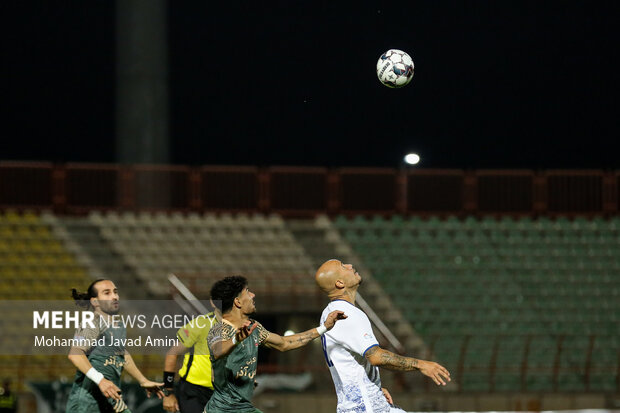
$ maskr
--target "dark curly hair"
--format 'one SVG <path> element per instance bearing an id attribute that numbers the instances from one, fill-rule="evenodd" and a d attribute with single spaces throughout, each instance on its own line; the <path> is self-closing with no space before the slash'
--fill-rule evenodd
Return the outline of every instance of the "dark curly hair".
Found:
<path id="1" fill-rule="evenodd" d="M 232 308 L 234 299 L 240 295 L 243 290 L 247 287 L 248 283 L 246 278 L 242 276 L 229 276 L 214 283 L 211 289 L 211 299 L 214 301 L 221 301 L 221 309 L 222 313 L 228 313 Z"/>

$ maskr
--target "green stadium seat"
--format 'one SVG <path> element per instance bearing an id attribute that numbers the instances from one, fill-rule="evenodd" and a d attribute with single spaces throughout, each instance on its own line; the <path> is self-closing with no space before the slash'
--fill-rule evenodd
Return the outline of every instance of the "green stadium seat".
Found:
<path id="1" fill-rule="evenodd" d="M 549 391 L 555 388 L 577 391 L 599 388 L 608 392 L 612 381 L 606 381 L 602 374 L 593 374 L 588 385 L 583 370 L 575 369 L 574 365 L 583 365 L 590 335 L 617 336 L 620 308 L 620 218 L 569 219 L 493 217 L 440 218 L 435 216 L 427 219 L 412 217 L 387 220 L 378 217 L 338 221 L 339 229 L 352 244 L 355 251 L 379 281 L 419 334 L 429 342 L 443 334 L 485 337 L 492 341 L 497 337 L 515 337 L 514 342 L 501 340 L 496 356 L 497 368 L 492 375 L 472 369 L 463 390 L 486 391 L 489 382 L 496 391 Z M 611 358 L 602 350 L 619 344 L 601 340 L 592 356 L 592 365 L 603 366 Z M 560 336 L 566 336 L 558 374 L 556 379 L 553 369 Z M 485 362 L 488 351 L 465 353 L 465 363 Z M 359 242 L 350 231 L 354 229 L 363 231 L 369 242 Z M 525 360 L 525 343 L 528 336 L 532 336 L 531 350 Z M 527 374 L 521 378 L 523 362 L 527 362 Z"/>

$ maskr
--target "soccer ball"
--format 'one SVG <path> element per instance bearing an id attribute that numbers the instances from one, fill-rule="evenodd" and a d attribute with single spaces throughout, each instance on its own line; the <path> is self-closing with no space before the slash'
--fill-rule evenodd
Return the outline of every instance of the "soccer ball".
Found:
<path id="1" fill-rule="evenodd" d="M 414 63 L 410 56 L 405 52 L 395 49 L 391 49 L 381 55 L 377 63 L 376 73 L 381 83 L 390 88 L 400 88 L 410 83 L 414 74 Z"/>

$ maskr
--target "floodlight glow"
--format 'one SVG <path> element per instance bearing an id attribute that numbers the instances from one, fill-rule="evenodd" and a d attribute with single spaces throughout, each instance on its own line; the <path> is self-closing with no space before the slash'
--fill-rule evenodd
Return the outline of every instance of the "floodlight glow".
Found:
<path id="1" fill-rule="evenodd" d="M 290 336 L 295 334 L 295 332 L 291 330 L 288 330 L 284 332 L 284 336 Z"/>
<path id="2" fill-rule="evenodd" d="M 419 163 L 420 159 L 419 155 L 414 153 L 409 153 L 404 157 L 404 161 L 408 164 L 410 165 L 414 165 Z"/>

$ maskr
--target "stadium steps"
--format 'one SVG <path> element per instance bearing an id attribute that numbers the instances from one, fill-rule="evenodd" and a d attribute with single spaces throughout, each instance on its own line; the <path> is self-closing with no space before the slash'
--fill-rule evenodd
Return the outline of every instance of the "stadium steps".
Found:
<path id="1" fill-rule="evenodd" d="M 109 278 L 113 280 L 125 299 L 140 300 L 154 298 L 153 294 L 147 289 L 137 287 L 140 282 L 136 275 L 120 254 L 117 253 L 102 235 L 100 229 L 87 218 L 83 217 L 57 217 L 48 214 L 44 218 L 52 228 L 56 237 L 63 240 L 68 249 L 73 252 L 79 262 L 87 268 L 92 279 Z"/>
<path id="2" fill-rule="evenodd" d="M 609 391 L 613 378 L 605 382 L 603 370 L 613 377 L 617 374 L 618 346 L 602 352 L 598 349 L 618 334 L 620 304 L 620 218 L 568 219 L 492 217 L 459 219 L 455 217 L 422 219 L 418 216 L 382 218 L 357 216 L 351 219 L 337 216 L 334 224 L 420 334 L 428 341 L 441 362 L 454 371 L 462 368 L 462 390 L 473 391 L 504 390 L 537 391 L 586 391 L 585 369 L 587 349 L 581 337 L 596 338 L 592 362 L 596 364 L 589 389 Z M 490 358 L 488 350 L 501 339 L 497 353 Z M 607 368 L 599 354 L 609 354 Z M 487 347 L 474 340 L 479 337 L 487 341 Z M 490 378 L 493 356 L 497 367 Z M 454 345 L 444 345 L 445 337 L 450 337 Z M 518 366 L 527 371 L 522 381 Z M 514 337 L 514 341 L 506 342 L 501 337 Z"/>
<path id="3" fill-rule="evenodd" d="M 216 280 L 228 275 L 241 274 L 247 277 L 251 287 L 262 300 L 262 310 L 274 313 L 286 312 L 297 303 L 302 311 L 320 309 L 320 302 L 313 299 L 318 295 L 312 278 L 308 277 L 312 270 L 312 264 L 302 248 L 285 226 L 282 218 L 276 215 L 256 215 L 156 213 L 109 212 L 105 214 L 91 213 L 88 219 L 98 228 L 102 236 L 116 254 L 127 264 L 144 286 L 159 296 L 169 296 L 170 286 L 167 275 L 174 272 L 200 298 L 208 298 L 211 286 Z"/>
<path id="4" fill-rule="evenodd" d="M 74 254 L 63 238 L 57 236 L 54 224 L 50 223 L 45 212 L 40 215 L 30 212 L 17 213 L 9 210 L 0 213 L 0 300 L 70 300 L 70 287 L 88 285 L 90 278 L 80 258 Z M 0 376 L 14 380 L 13 385 L 15 390 L 22 391 L 26 389 L 26 381 L 47 380 L 60 377 L 70 379 L 75 370 L 67 361 L 66 356 L 43 356 L 0 354 Z M 15 348 L 30 348 L 32 343 L 24 334 L 24 322 L 22 301 L 15 301 L 3 315 L 0 324 L 3 336 L 3 345 Z"/>
<path id="5" fill-rule="evenodd" d="M 387 295 L 373 277 L 371 271 L 365 267 L 363 260 L 356 256 L 348 242 L 341 237 L 338 231 L 326 216 L 317 216 L 314 220 L 300 219 L 286 219 L 286 225 L 299 243 L 311 258 L 315 270 L 323 263 L 329 259 L 336 258 L 345 263 L 352 263 L 363 276 L 364 280 L 359 292 L 379 317 L 403 344 L 408 354 L 428 354 L 428 348 L 424 342 L 413 330 L 409 321 L 404 318 L 401 312 L 393 303 L 389 295 Z M 397 382 L 400 388 L 420 385 L 418 375 L 401 375 L 386 371 L 382 375 L 383 382 L 388 384 Z M 382 346 L 389 348 L 387 340 L 382 340 Z"/>
<path id="6" fill-rule="evenodd" d="M 27 300 L 44 296 L 48 300 L 69 299 L 70 286 L 82 284 L 89 279 L 84 267 L 61 239 L 55 236 L 52 226 L 47 223 L 44 218 L 34 213 L 28 212 L 21 214 L 9 211 L 0 214 L 0 277 L 3 281 L 0 293 L 0 299 L 22 299 Z"/>

